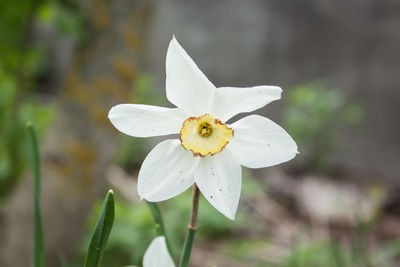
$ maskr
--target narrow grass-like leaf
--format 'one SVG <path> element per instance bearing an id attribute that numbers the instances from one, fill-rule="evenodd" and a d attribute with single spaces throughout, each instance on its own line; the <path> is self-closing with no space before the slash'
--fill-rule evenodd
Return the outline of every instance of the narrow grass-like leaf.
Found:
<path id="1" fill-rule="evenodd" d="M 113 224 L 115 212 L 114 203 L 114 198 L 113 191 L 109 190 L 104 201 L 100 215 L 96 225 L 95 230 L 91 238 L 88 250 L 85 261 L 84 267 L 97 267 L 99 264 L 104 251 L 106 246 L 107 241 L 111 231 Z"/>
<path id="2" fill-rule="evenodd" d="M 33 198 L 34 220 L 34 239 L 33 250 L 32 267 L 44 267 L 44 250 L 43 233 L 41 220 L 40 207 L 40 160 L 39 156 L 37 140 L 36 136 L 35 131 L 31 122 L 28 122 L 26 126 L 28 135 L 27 139 L 28 147 L 28 152 L 32 171 L 33 175 Z"/>
<path id="3" fill-rule="evenodd" d="M 166 233 L 162 217 L 160 210 L 157 204 L 158 203 L 146 201 L 147 204 L 150 210 L 156 225 L 155 225 L 157 236 L 164 236 L 165 238 L 168 250 L 172 258 L 173 255 L 170 243 Z"/>

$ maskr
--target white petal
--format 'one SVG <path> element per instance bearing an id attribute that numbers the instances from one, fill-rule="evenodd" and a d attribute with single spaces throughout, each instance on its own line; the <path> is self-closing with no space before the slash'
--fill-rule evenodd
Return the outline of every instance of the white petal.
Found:
<path id="1" fill-rule="evenodd" d="M 201 159 L 198 170 L 195 175 L 196 179 L 196 183 L 202 193 L 209 202 L 219 211 L 231 220 L 234 220 L 239 201 L 241 189 L 241 167 L 232 157 L 229 152 L 223 151 L 213 156 L 207 156 Z"/>
<path id="2" fill-rule="evenodd" d="M 153 202 L 162 201 L 173 197 L 183 192 L 191 186 L 194 182 L 194 173 L 197 167 L 199 159 L 198 157 L 194 157 L 192 152 L 184 150 L 179 140 L 174 140 L 170 139 L 159 143 L 148 155 L 145 159 L 140 169 L 138 177 L 138 193 L 140 197 Z"/>
<path id="3" fill-rule="evenodd" d="M 143 262 L 143 267 L 175 267 L 173 260 L 170 255 L 167 248 L 166 241 L 164 236 L 160 236 L 155 238 L 147 249 L 144 255 Z"/>
<path id="4" fill-rule="evenodd" d="M 288 161 L 293 158 L 298 153 L 296 144 L 286 131 L 274 122 L 264 117 L 256 115 L 251 115 L 240 120 L 229 126 L 234 130 L 234 136 L 227 145 L 225 149 L 231 151 L 234 158 L 241 164 L 250 168 L 260 168 L 274 165 Z"/>
<path id="5" fill-rule="evenodd" d="M 272 101 L 280 99 L 282 90 L 280 87 L 274 86 L 257 86 L 253 87 L 244 88 L 228 87 L 222 87 L 217 89 L 215 95 L 212 108 L 213 110 L 212 115 L 224 122 L 237 114 L 244 112 L 250 112 L 258 109 L 263 107 Z"/>
<path id="6" fill-rule="evenodd" d="M 202 115 L 210 111 L 212 99 L 215 91 L 215 87 L 200 70 L 191 58 L 179 44 L 175 38 L 173 38 L 170 43 L 167 53 L 166 64 L 166 91 L 168 100 L 177 106 L 184 109 L 193 115 L 193 116 Z"/>
<path id="7" fill-rule="evenodd" d="M 112 124 L 120 131 L 128 135 L 136 137 L 143 137 L 158 136 L 179 133 L 180 130 L 184 121 L 188 115 L 183 111 L 177 108 L 169 108 L 147 105 L 125 104 L 121 104 L 113 107 L 110 111 L 108 116 Z"/>

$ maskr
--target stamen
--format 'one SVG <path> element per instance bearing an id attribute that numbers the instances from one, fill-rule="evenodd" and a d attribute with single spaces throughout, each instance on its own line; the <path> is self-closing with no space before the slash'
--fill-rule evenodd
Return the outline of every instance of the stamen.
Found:
<path id="1" fill-rule="evenodd" d="M 202 122 L 199 126 L 198 132 L 200 135 L 201 136 L 205 138 L 210 136 L 212 132 L 212 126 L 207 122 Z"/>

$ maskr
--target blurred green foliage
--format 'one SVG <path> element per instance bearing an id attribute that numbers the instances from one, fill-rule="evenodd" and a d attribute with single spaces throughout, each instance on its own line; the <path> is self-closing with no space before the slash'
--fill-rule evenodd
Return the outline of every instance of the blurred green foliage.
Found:
<path id="1" fill-rule="evenodd" d="M 288 101 L 284 115 L 283 121 L 284 127 L 292 136 L 298 144 L 302 160 L 306 167 L 315 170 L 326 168 L 327 158 L 334 148 L 338 141 L 342 129 L 346 126 L 357 125 L 362 121 L 363 111 L 359 105 L 348 102 L 343 94 L 338 90 L 332 89 L 321 83 L 313 83 L 299 86 L 290 90 L 287 97 Z"/>
<path id="2" fill-rule="evenodd" d="M 368 266 L 373 267 L 388 267 L 397 266 L 395 261 L 400 255 L 400 241 L 394 241 L 388 242 L 380 246 L 371 246 L 366 238 L 361 240 L 357 238 L 351 237 L 349 242 L 339 242 L 337 235 L 333 235 L 330 240 L 312 241 L 294 245 L 291 251 L 286 252 L 283 246 L 279 255 L 274 255 L 271 260 L 266 257 L 265 252 L 270 245 L 276 250 L 276 246 L 273 241 L 269 241 L 267 237 L 255 239 L 242 239 L 230 240 L 223 249 L 223 253 L 233 260 L 237 259 L 241 261 L 247 262 L 249 266 L 270 267 L 364 267 Z"/>
<path id="3" fill-rule="evenodd" d="M 28 0 L 14 1 L 6 1 L 0 2 L 0 51 L 0 201 L 8 193 L 21 174 L 26 161 L 25 140 L 24 130 L 26 121 L 31 120 L 37 127 L 39 133 L 49 121 L 51 117 L 49 107 L 38 105 L 38 99 L 31 98 L 30 91 L 35 81 L 35 77 L 39 76 L 41 71 L 43 70 L 44 62 L 40 49 L 32 45 L 28 45 L 23 41 L 26 38 L 29 24 L 37 8 L 43 1 Z"/>
<path id="4" fill-rule="evenodd" d="M 302 267 L 323 266 L 329 267 L 346 266 L 353 266 L 346 264 L 351 262 L 351 250 L 343 248 L 335 244 L 327 242 L 319 242 L 317 243 L 313 243 L 302 245 L 296 246 L 293 250 L 289 257 L 284 261 L 284 265 L 289 267 L 294 266 Z"/>
<path id="5" fill-rule="evenodd" d="M 81 10 L 83 2 L 81 0 L 77 0 L 67 1 L 60 0 L 58 1 L 48 1 L 47 5 L 42 5 L 38 10 L 37 15 L 37 19 L 39 23 L 53 27 L 59 34 L 70 36 L 80 43 L 86 41 L 87 37 L 87 33 L 84 28 L 86 22 L 86 18 L 85 13 Z"/>
<path id="6" fill-rule="evenodd" d="M 51 105 L 43 101 L 36 93 L 40 88 L 42 81 L 48 74 L 51 67 L 42 42 L 35 39 L 34 32 L 35 27 L 48 26 L 55 28 L 59 32 L 71 34 L 78 38 L 83 39 L 82 25 L 83 19 L 77 19 L 81 13 L 76 12 L 79 8 L 79 2 L 73 1 L 27 0 L 1 0 L 0 5 L 0 127 L 0 201 L 2 201 L 21 175 L 26 162 L 26 158 L 24 129 L 26 121 L 31 121 L 36 127 L 39 137 L 43 134 L 46 127 L 53 118 L 53 109 Z"/>
<path id="7" fill-rule="evenodd" d="M 116 214 L 113 232 L 110 237 L 107 249 L 104 254 L 101 266 L 124 266 L 128 264 L 140 265 L 145 251 L 147 247 L 155 236 L 155 228 L 153 219 L 147 206 L 144 202 L 137 205 L 133 205 L 120 199 L 116 205 Z M 171 241 L 173 249 L 176 254 L 175 259 L 179 257 L 180 250 L 183 244 L 185 232 L 189 219 L 189 215 L 191 196 L 189 191 L 164 203 L 161 206 L 164 217 L 166 229 Z M 200 205 L 199 230 L 197 241 L 228 237 L 237 227 L 244 226 L 243 222 L 238 224 L 237 222 L 243 219 L 243 215 L 238 215 L 238 219 L 234 222 L 227 219 L 217 211 L 206 201 L 202 199 Z M 88 229 L 93 227 L 95 220 L 91 218 Z M 96 214 L 98 207 L 94 213 Z"/>
<path id="8" fill-rule="evenodd" d="M 41 105 L 37 99 L 32 99 L 25 101 L 16 108 L 17 96 L 16 88 L 12 85 L 12 79 L 8 85 L 6 77 L 0 75 L 0 130 L 0 199 L 6 195 L 22 172 L 26 162 L 26 152 L 25 135 L 24 131 L 26 121 L 32 121 L 36 125 L 39 135 L 43 134 L 43 131 L 52 118 L 52 109 L 50 105 Z"/>
<path id="9" fill-rule="evenodd" d="M 394 260 L 395 259 L 400 256 L 400 250 L 399 241 L 390 242 L 382 246 L 370 251 L 363 248 L 362 244 L 358 244 L 342 245 L 335 241 L 321 241 L 300 245 L 294 248 L 292 252 L 284 261 L 282 266 L 293 267 L 317 267 L 321 266 L 332 267 L 356 267 L 373 266 L 386 267 L 397 266 Z"/>
<path id="10" fill-rule="evenodd" d="M 121 198 L 117 198 L 115 212 L 116 212 L 113 230 L 108 242 L 107 248 L 104 254 L 101 267 L 113 266 L 140 265 L 145 251 L 155 236 L 156 232 L 154 222 L 150 212 L 145 202 L 141 202 L 137 204 L 132 204 Z M 246 219 L 249 215 L 247 210 L 239 209 L 234 222 L 228 219 L 220 213 L 203 198 L 201 198 L 199 210 L 199 227 L 195 242 L 207 242 L 207 240 L 231 239 L 234 238 L 234 233 L 244 231 L 248 225 L 248 220 Z M 165 227 L 171 242 L 172 248 L 175 253 L 174 258 L 178 259 L 180 254 L 189 220 L 191 197 L 191 190 L 187 190 L 186 192 L 176 197 L 164 202 L 159 203 L 162 213 L 164 219 Z M 85 246 L 88 242 L 90 231 L 94 226 L 96 222 L 96 215 L 99 211 L 101 205 L 100 200 L 92 214 L 87 227 L 88 231 L 81 248 L 81 256 L 84 252 Z M 245 189 L 249 183 L 253 189 L 258 182 L 253 178 L 249 172 L 245 172 L 243 179 L 243 186 Z M 65 266 L 81 266 L 77 263 Z"/>

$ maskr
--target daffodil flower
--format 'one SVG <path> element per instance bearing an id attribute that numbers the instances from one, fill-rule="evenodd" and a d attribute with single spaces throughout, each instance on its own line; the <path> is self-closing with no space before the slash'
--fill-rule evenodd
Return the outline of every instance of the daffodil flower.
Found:
<path id="1" fill-rule="evenodd" d="M 271 120 L 258 115 L 250 115 L 231 124 L 225 123 L 231 118 L 240 113 L 254 111 L 281 97 L 282 88 L 275 86 L 259 86 L 243 88 L 229 87 L 216 88 L 201 71 L 174 37 L 169 44 L 166 61 L 166 93 L 168 100 L 177 107 L 171 108 L 134 104 L 123 104 L 115 106 L 109 111 L 109 119 L 118 130 L 128 135 L 136 137 L 147 137 L 179 134 L 179 139 L 168 139 L 155 146 L 145 159 L 140 169 L 138 177 L 138 192 L 141 197 L 152 202 L 163 201 L 178 195 L 195 183 L 208 201 L 219 211 L 227 217 L 234 220 L 241 192 L 241 165 L 250 168 L 261 168 L 283 163 L 293 158 L 297 153 L 297 145 L 285 130 Z"/>
<path id="2" fill-rule="evenodd" d="M 144 255 L 143 262 L 143 267 L 175 267 L 175 265 L 168 251 L 165 238 L 164 236 L 159 236 L 155 238 L 147 249 Z"/>

